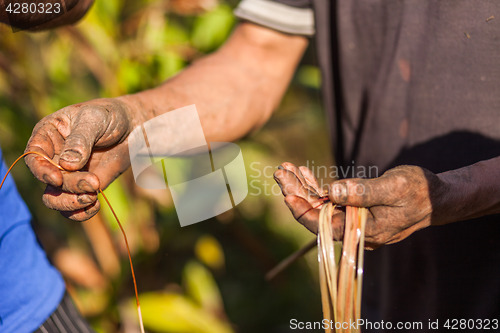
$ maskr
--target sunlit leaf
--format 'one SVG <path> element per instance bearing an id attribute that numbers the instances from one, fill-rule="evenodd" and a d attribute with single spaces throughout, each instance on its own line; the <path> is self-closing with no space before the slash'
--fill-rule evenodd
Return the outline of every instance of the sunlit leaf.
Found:
<path id="1" fill-rule="evenodd" d="M 140 295 L 141 307 L 145 328 L 159 332 L 192 333 L 228 333 L 233 332 L 230 325 L 216 318 L 189 299 L 181 295 L 169 293 L 159 293 L 146 293 Z M 135 302 L 130 305 L 135 306 Z"/>
<path id="2" fill-rule="evenodd" d="M 214 237 L 209 235 L 206 235 L 199 238 L 195 245 L 195 252 L 198 259 L 208 266 L 214 269 L 220 269 L 224 267 L 224 263 L 225 259 L 224 257 L 224 253 L 220 244 Z"/>
<path id="3" fill-rule="evenodd" d="M 301 66 L 296 75 L 298 82 L 303 85 L 312 88 L 319 89 L 321 85 L 321 74 L 319 68 L 315 66 L 308 65 L 305 65 Z"/>
<path id="4" fill-rule="evenodd" d="M 178 73 L 185 66 L 185 62 L 183 58 L 179 54 L 172 52 L 168 51 L 158 55 L 156 58 L 159 64 L 159 69 L 157 74 L 160 80 L 164 80 Z"/>
<path id="5" fill-rule="evenodd" d="M 111 203 L 115 212 L 123 225 L 126 225 L 128 221 L 128 217 L 130 214 L 130 208 L 131 204 L 128 199 L 126 195 L 126 191 L 122 185 L 119 180 L 110 184 L 104 191 Z M 104 198 L 99 193 L 98 197 L 101 203 L 101 211 L 104 215 L 109 224 L 112 229 L 117 230 L 119 228 L 111 211 L 105 202 Z"/>
<path id="6" fill-rule="evenodd" d="M 165 41 L 168 45 L 172 45 L 185 44 L 189 43 L 189 36 L 186 30 L 186 29 L 179 25 L 174 22 L 169 22 L 166 24 L 164 33 L 165 37 Z"/>
<path id="7" fill-rule="evenodd" d="M 226 5 L 220 5 L 215 9 L 196 18 L 192 38 L 192 42 L 195 47 L 204 52 L 213 50 L 222 44 L 229 34 L 233 26 L 235 19 L 231 8 Z"/>
<path id="8" fill-rule="evenodd" d="M 202 308 L 212 313 L 217 314 L 223 313 L 222 299 L 219 292 L 216 282 L 210 272 L 203 266 L 197 262 L 191 261 L 185 266 L 184 271 L 183 278 L 187 294 L 193 298 L 195 302 L 202 306 Z"/>

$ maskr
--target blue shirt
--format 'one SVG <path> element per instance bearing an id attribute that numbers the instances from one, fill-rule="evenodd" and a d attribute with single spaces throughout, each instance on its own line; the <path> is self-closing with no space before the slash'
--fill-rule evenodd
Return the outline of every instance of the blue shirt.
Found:
<path id="1" fill-rule="evenodd" d="M 31 226 L 31 216 L 26 206 L 18 192 L 10 174 L 0 192 L 0 332 L 14 332 L 18 333 L 31 332 L 37 329 L 51 314 L 55 310 L 62 299 L 65 289 L 64 282 L 60 274 L 49 262 L 38 242 Z M 2 159 L 2 153 L 0 148 L 0 182 L 8 169 Z"/>

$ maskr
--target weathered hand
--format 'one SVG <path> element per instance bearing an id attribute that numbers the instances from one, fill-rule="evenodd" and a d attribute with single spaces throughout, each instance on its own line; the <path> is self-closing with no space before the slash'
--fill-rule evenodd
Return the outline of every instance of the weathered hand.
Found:
<path id="1" fill-rule="evenodd" d="M 296 219 L 313 233 L 317 233 L 318 229 L 318 223 L 320 208 L 327 198 L 328 191 L 320 187 L 317 180 L 309 168 L 303 166 L 297 167 L 291 163 L 284 162 L 274 174 L 274 178 L 281 188 L 282 192 L 285 197 L 285 202 L 290 209 L 295 219 Z M 337 225 L 336 231 L 340 230 L 343 223 L 342 218 L 334 220 Z M 333 216 L 339 215 L 343 217 L 343 212 L 336 208 Z M 342 232 L 337 237 L 339 238 L 342 236 Z"/>
<path id="2" fill-rule="evenodd" d="M 97 213 L 100 208 L 96 193 L 99 187 L 104 188 L 123 172 L 130 164 L 126 139 L 132 128 L 129 109 L 125 103 L 116 99 L 99 99 L 66 107 L 42 119 L 35 127 L 27 146 L 26 151 L 34 151 L 42 153 L 51 158 L 67 171 L 61 171 L 40 156 L 34 155 L 28 155 L 25 160 L 32 173 L 41 181 L 48 184 L 43 197 L 44 204 L 51 209 L 59 210 L 64 216 L 77 221 L 87 220 Z"/>
<path id="3" fill-rule="evenodd" d="M 432 220 L 434 224 L 439 223 L 433 220 L 438 219 L 433 210 L 433 206 L 438 200 L 443 189 L 443 185 L 439 177 L 425 169 L 414 166 L 401 166 L 389 170 L 380 177 L 373 179 L 348 179 L 336 181 L 330 184 L 328 196 L 333 203 L 343 206 L 365 207 L 370 210 L 365 232 L 366 240 L 366 247 L 372 249 L 384 244 L 389 244 L 399 242 L 418 230 L 429 226 Z M 298 181 L 300 177 L 295 166 L 285 162 L 283 170 L 279 170 L 275 173 L 275 177 L 280 184 L 287 204 L 296 218 L 301 216 L 299 221 L 312 231 L 317 233 L 318 209 L 312 210 L 304 214 L 311 206 L 311 201 L 305 199 L 308 193 L 305 182 L 302 188 L 298 188 Z M 332 222 L 337 235 L 342 236 L 342 228 L 345 217 L 342 213 L 336 213 Z M 306 168 L 302 167 L 300 169 L 303 175 Z"/>

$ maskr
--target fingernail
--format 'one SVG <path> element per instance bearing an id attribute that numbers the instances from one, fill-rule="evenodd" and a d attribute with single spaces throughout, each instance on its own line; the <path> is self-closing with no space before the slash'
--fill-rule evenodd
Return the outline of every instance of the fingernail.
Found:
<path id="1" fill-rule="evenodd" d="M 78 182 L 78 184 L 77 185 L 80 190 L 86 192 L 94 192 L 95 190 L 93 188 L 86 180 L 82 179 Z"/>
<path id="2" fill-rule="evenodd" d="M 82 159 L 82 155 L 77 151 L 73 150 L 68 150 L 64 151 L 60 158 L 61 159 L 71 163 L 78 162 Z"/>
<path id="3" fill-rule="evenodd" d="M 339 203 L 341 203 L 347 200 L 347 188 L 345 184 L 335 184 L 331 187 L 331 191 L 330 195 L 334 202 Z"/>
<path id="4" fill-rule="evenodd" d="M 80 204 L 89 204 L 93 202 L 93 200 L 89 195 L 85 194 L 81 195 L 79 195 L 77 199 Z"/>
<path id="5" fill-rule="evenodd" d="M 280 170 L 284 170 L 284 168 L 281 164 L 280 166 L 278 166 L 279 171 Z"/>
<path id="6" fill-rule="evenodd" d="M 281 186 L 281 182 L 279 178 L 275 176 L 274 179 L 276 182 L 280 187 L 281 189 L 282 184 Z"/>

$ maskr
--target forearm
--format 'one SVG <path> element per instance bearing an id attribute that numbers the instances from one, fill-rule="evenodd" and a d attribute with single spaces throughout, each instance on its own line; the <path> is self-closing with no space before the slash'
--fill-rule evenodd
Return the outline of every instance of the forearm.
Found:
<path id="1" fill-rule="evenodd" d="M 13 10 L 14 3 L 20 3 L 20 1 L 0 0 L 0 22 L 10 25 L 15 28 L 23 30 L 28 30 L 35 31 L 49 29 L 61 26 L 75 23 L 83 17 L 92 5 L 95 0 L 47 0 L 40 3 L 43 7 L 36 7 L 37 10 L 33 13 L 11 13 L 9 16 L 6 10 L 8 5 L 11 4 L 11 10 Z M 62 14 L 58 14 L 58 10 L 62 10 Z M 50 13 L 48 12 L 50 7 Z"/>
<path id="2" fill-rule="evenodd" d="M 435 205 L 433 219 L 439 224 L 444 224 L 478 217 L 493 214 L 500 213 L 500 156 L 492 159 L 479 162 L 473 165 L 439 174 L 437 175 L 442 182 L 441 189 L 433 200 Z"/>
<path id="3" fill-rule="evenodd" d="M 307 40 L 303 37 L 289 36 L 250 24 L 243 24 L 238 27 L 225 45 L 218 51 L 198 61 L 182 72 L 159 87 L 132 95 L 120 98 L 132 106 L 134 123 L 138 125 L 160 114 L 191 104 L 196 104 L 207 141 L 229 141 L 238 139 L 265 122 L 279 103 L 286 89 L 307 44 Z"/>

